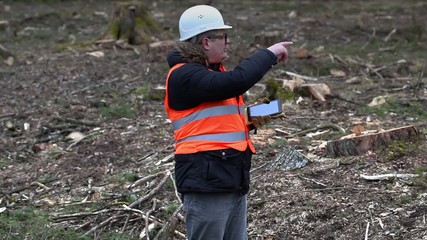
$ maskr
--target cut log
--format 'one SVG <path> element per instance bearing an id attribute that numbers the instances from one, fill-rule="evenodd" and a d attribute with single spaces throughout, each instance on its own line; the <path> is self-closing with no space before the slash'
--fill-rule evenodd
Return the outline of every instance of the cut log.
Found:
<path id="1" fill-rule="evenodd" d="M 311 96 L 318 100 L 322 102 L 326 102 L 326 96 L 330 96 L 332 92 L 328 85 L 324 83 L 305 83 L 304 79 L 300 77 L 302 75 L 294 75 L 292 80 L 288 80 L 284 79 L 283 82 L 283 88 L 286 89 L 290 90 L 291 92 L 295 92 L 302 96 Z M 308 77 L 302 76 L 306 78 Z"/>
<path id="2" fill-rule="evenodd" d="M 302 154 L 297 150 L 291 146 L 285 145 L 272 164 L 266 168 L 270 170 L 275 169 L 293 170 L 301 168 L 311 162 L 307 157 Z"/>
<path id="3" fill-rule="evenodd" d="M 326 84 L 322 83 L 319 83 L 315 84 L 305 84 L 301 85 L 301 91 L 308 92 L 316 99 L 322 102 L 324 102 L 326 101 L 325 97 L 329 95 L 331 95 L 331 91 L 329 87 Z"/>
<path id="4" fill-rule="evenodd" d="M 370 150 L 375 150 L 382 146 L 385 146 L 397 140 L 404 141 L 414 141 L 425 140 L 426 138 L 424 135 L 418 131 L 414 125 L 407 126 L 396 128 L 375 133 L 370 133 L 362 135 L 357 136 L 354 134 L 346 136 L 338 140 L 330 141 L 327 144 L 325 149 L 324 156 L 327 157 L 334 158 L 342 156 L 358 155 L 363 154 Z"/>
<path id="5" fill-rule="evenodd" d="M 133 45 L 137 45 L 145 43 L 150 43 L 159 38 L 161 31 L 161 27 L 153 20 L 148 11 L 141 2 L 134 2 L 125 2 L 115 3 L 115 8 L 113 18 L 105 34 L 100 38 L 103 40 L 121 40 Z"/>

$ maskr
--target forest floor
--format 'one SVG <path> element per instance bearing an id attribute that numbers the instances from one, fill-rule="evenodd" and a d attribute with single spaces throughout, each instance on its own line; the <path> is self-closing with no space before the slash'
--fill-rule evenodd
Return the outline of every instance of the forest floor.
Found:
<path id="1" fill-rule="evenodd" d="M 427 239 L 427 141 L 393 141 L 356 156 L 328 158 L 323 155 L 321 145 L 352 133 L 353 126 L 363 126 L 366 130 L 377 131 L 412 125 L 423 135 L 427 134 L 427 93 L 425 71 L 427 55 L 427 1 L 360 1 L 240 1 L 212 0 L 212 4 L 222 12 L 226 23 L 232 25 L 229 69 L 262 45 L 256 43 L 257 36 L 269 33 L 279 33 L 280 40 L 292 40 L 289 62 L 274 67 L 257 86 L 248 93 L 248 105 L 263 96 L 262 87 L 292 79 L 287 71 L 317 79 L 307 83 L 325 83 L 333 92 L 323 101 L 307 95 L 279 90 L 287 119 L 274 121 L 252 136 L 257 149 L 253 162 L 251 190 L 248 196 L 249 239 Z M 184 239 L 185 233 L 179 199 L 175 191 L 173 179 L 173 135 L 163 107 L 162 93 L 168 68 L 164 55 L 148 50 L 148 44 L 107 47 L 87 43 L 103 34 L 112 18 L 113 1 L 0 1 L 0 40 L 2 56 L 0 65 L 0 239 L 66 239 L 64 229 L 91 239 L 152 239 L 162 231 L 169 232 L 169 239 Z M 181 13 L 190 6 L 202 1 L 142 1 L 155 21 L 162 26 L 163 34 L 152 40 L 176 40 L 178 36 L 177 22 Z M 292 147 L 311 160 L 306 166 L 293 170 L 270 167 L 287 147 Z M 362 177 L 382 174 L 408 174 L 380 180 L 368 180 Z M 369 106 L 372 100 L 387 99 L 383 104 Z M 53 233 L 46 228 L 60 230 Z"/>

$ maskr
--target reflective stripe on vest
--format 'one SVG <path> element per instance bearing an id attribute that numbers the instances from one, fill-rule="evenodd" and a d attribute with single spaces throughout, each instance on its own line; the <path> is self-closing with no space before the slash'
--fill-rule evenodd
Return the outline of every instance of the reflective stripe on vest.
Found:
<path id="1" fill-rule="evenodd" d="M 178 140 L 177 143 L 183 142 L 185 141 L 204 140 L 208 140 L 224 142 L 228 142 L 245 141 L 247 137 L 247 136 L 246 132 L 233 132 L 229 133 L 211 134 L 207 134 L 195 136 L 190 136 L 186 138 Z"/>
<path id="2" fill-rule="evenodd" d="M 179 130 L 182 126 L 188 123 L 198 120 L 204 119 L 210 117 L 219 116 L 229 114 L 236 114 L 243 113 L 245 107 L 243 106 L 238 107 L 233 105 L 226 105 L 222 106 L 217 106 L 201 110 L 192 114 L 177 120 L 173 121 L 172 122 L 172 128 L 175 132 L 175 130 Z"/>

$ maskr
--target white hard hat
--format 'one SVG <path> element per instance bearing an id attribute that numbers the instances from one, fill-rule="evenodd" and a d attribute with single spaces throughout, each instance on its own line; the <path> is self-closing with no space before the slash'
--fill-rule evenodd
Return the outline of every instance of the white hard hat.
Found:
<path id="1" fill-rule="evenodd" d="M 184 41 L 189 39 L 201 33 L 212 30 L 221 29 L 229 29 L 233 27 L 231 26 L 225 25 L 221 14 L 217 9 L 211 6 L 205 5 L 198 5 L 190 8 L 185 11 L 181 16 L 179 22 L 180 41 Z"/>

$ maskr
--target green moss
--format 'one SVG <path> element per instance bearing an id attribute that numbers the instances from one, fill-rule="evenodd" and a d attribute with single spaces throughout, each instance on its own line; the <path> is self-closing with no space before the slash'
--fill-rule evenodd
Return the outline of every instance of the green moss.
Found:
<path id="1" fill-rule="evenodd" d="M 42 183 L 50 182 L 51 181 L 55 179 L 55 175 L 51 173 L 46 173 L 48 174 L 44 174 L 40 176 L 38 176 L 40 177 L 36 180 Z"/>
<path id="2" fill-rule="evenodd" d="M 426 174 L 427 172 L 427 166 L 422 166 L 415 168 L 415 174 L 420 174 L 418 175 Z"/>
<path id="3" fill-rule="evenodd" d="M 424 175 L 420 175 L 420 176 L 413 179 L 413 182 L 414 186 L 415 186 L 424 192 L 427 190 L 427 174 L 424 173 Z"/>
<path id="4" fill-rule="evenodd" d="M 135 173 L 125 172 L 123 175 L 124 179 L 129 182 L 134 182 L 138 179 L 138 175 L 134 174 Z"/>
<path id="5" fill-rule="evenodd" d="M 413 182 L 414 186 L 418 187 L 422 192 L 425 192 L 427 189 L 427 166 L 422 166 L 415 168 L 415 174 L 418 174 L 418 177 L 413 178 Z"/>
<path id="6" fill-rule="evenodd" d="M 159 91 L 153 90 L 153 87 L 149 84 L 144 86 L 138 87 L 134 90 L 134 93 L 138 95 L 138 99 L 139 98 L 146 100 L 162 101 L 164 99 L 165 93 L 164 91 Z"/>
<path id="7" fill-rule="evenodd" d="M 125 201 L 129 203 L 132 203 L 138 200 L 138 196 L 134 194 L 130 194 L 125 196 Z"/>
<path id="8" fill-rule="evenodd" d="M 180 206 L 180 205 L 176 203 L 173 203 L 166 205 L 165 210 L 165 218 L 168 219 L 172 216 L 172 215 Z"/>
<path id="9" fill-rule="evenodd" d="M 264 97 L 271 99 L 291 100 L 297 97 L 299 95 L 295 93 L 283 88 L 280 83 L 279 81 L 275 81 L 274 79 L 267 79 L 265 85 L 266 83 L 266 88 L 265 92 L 266 92 L 266 96 L 265 95 L 257 97 L 260 99 Z M 265 93 L 261 93 L 264 94 L 265 94 Z"/>
<path id="10" fill-rule="evenodd" d="M 397 203 L 402 206 L 409 203 L 410 201 L 411 203 L 411 197 L 408 195 L 404 194 L 398 197 L 400 198 L 397 199 Z"/>
<path id="11" fill-rule="evenodd" d="M 85 240 L 89 240 L 91 237 L 82 237 L 83 234 L 71 229 L 66 229 L 56 226 L 49 222 L 47 213 L 31 207 L 21 208 L 22 209 L 10 210 L 5 213 L 0 214 L 0 234 L 3 238 L 1 239 L 13 239 L 11 240 L 26 239 L 32 240 L 41 239 L 54 239 L 73 240 L 78 239 Z"/>
<path id="12" fill-rule="evenodd" d="M 135 118 L 137 114 L 136 114 L 135 110 L 131 107 L 123 104 L 124 105 L 110 106 L 100 108 L 99 112 L 101 116 L 111 119 L 126 118 L 131 119 Z"/>
<path id="13" fill-rule="evenodd" d="M 396 140 L 386 146 L 380 151 L 384 157 L 385 161 L 393 161 L 402 157 L 408 155 L 412 153 L 418 148 L 418 144 L 415 143 Z"/>
<path id="14" fill-rule="evenodd" d="M 349 156 L 351 157 L 343 157 L 339 160 L 339 164 L 342 165 L 351 165 L 356 162 L 356 161 L 355 157 Z"/>
<path id="15" fill-rule="evenodd" d="M 142 87 L 137 87 L 134 92 L 137 94 L 142 95 L 147 95 L 150 91 L 148 87 L 146 86 L 140 86 Z"/>
<path id="16" fill-rule="evenodd" d="M 0 169 L 7 167 L 10 165 L 12 165 L 12 161 L 11 161 L 4 157 L 0 157 Z"/>

